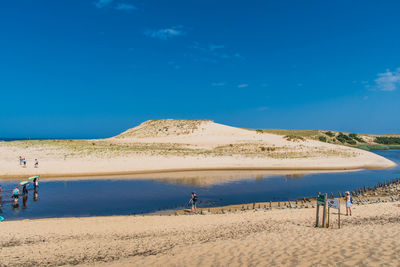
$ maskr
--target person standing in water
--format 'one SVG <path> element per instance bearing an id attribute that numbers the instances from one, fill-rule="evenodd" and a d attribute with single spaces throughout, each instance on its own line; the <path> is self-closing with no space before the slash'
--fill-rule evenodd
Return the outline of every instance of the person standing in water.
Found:
<path id="1" fill-rule="evenodd" d="M 352 211 L 351 207 L 352 207 L 353 200 L 351 196 L 349 191 L 348 191 L 344 194 L 346 194 L 345 198 L 346 204 L 346 216 L 350 215 L 351 217 L 352 215 Z"/>
<path id="2" fill-rule="evenodd" d="M 197 213 L 197 202 L 198 198 L 195 192 L 192 192 L 191 198 L 189 202 L 190 203 L 192 204 L 191 209 L 193 213 Z"/>
<path id="3" fill-rule="evenodd" d="M 37 189 L 38 185 L 38 177 L 34 178 L 33 181 L 34 189 Z"/>
<path id="4" fill-rule="evenodd" d="M 15 204 L 18 203 L 19 196 L 20 192 L 18 188 L 18 187 L 17 185 L 13 191 L 12 197 L 14 198 L 14 202 Z"/>
<path id="5" fill-rule="evenodd" d="M 24 184 L 23 187 L 22 191 L 23 195 L 28 195 L 27 184 Z"/>

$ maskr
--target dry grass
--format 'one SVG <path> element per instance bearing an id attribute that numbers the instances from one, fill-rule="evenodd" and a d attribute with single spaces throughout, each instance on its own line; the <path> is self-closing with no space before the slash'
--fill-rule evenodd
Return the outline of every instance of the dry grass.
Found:
<path id="1" fill-rule="evenodd" d="M 153 120 L 147 121 L 134 128 L 130 129 L 115 137 L 116 138 L 120 139 L 132 137 L 142 138 L 149 137 L 156 137 L 176 135 L 183 135 L 192 133 L 197 130 L 199 126 L 203 123 L 212 122 L 205 120 L 177 120 L 167 119 L 165 120 Z"/>
<path id="2" fill-rule="evenodd" d="M 248 157 L 260 157 L 281 159 L 296 158 L 328 157 L 335 156 L 349 157 L 356 156 L 351 153 L 337 150 L 315 147 L 304 148 L 301 144 L 297 147 L 277 147 L 273 145 L 258 142 L 252 143 L 245 143 L 224 145 L 209 149 L 188 147 L 186 144 L 161 143 L 126 143 L 114 142 L 111 140 L 30 140 L 28 141 L 14 141 L 1 144 L 1 146 L 7 146 L 12 149 L 17 148 L 45 151 L 47 155 L 51 155 L 55 157 L 65 157 L 63 158 L 95 156 L 101 158 L 124 157 L 131 155 L 141 155 L 164 156 L 170 155 L 179 156 L 229 156 L 238 155 Z"/>
<path id="3" fill-rule="evenodd" d="M 268 133 L 281 135 L 288 136 L 297 136 L 301 137 L 310 138 L 317 137 L 320 133 L 320 131 L 318 130 L 296 130 L 276 129 L 258 129 L 254 131 L 256 131 L 262 133 Z M 248 129 L 251 130 L 253 129 Z"/>

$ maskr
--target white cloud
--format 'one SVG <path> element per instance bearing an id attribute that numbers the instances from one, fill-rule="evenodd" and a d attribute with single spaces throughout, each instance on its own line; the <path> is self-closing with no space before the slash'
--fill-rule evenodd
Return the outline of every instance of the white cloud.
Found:
<path id="1" fill-rule="evenodd" d="M 393 91 L 399 88 L 400 88 L 400 68 L 398 68 L 393 72 L 388 69 L 383 73 L 379 73 L 377 76 L 379 77 L 375 79 L 376 86 L 379 90 L 386 91 Z"/>
<path id="2" fill-rule="evenodd" d="M 248 87 L 248 84 L 244 83 L 242 84 L 240 84 L 236 87 L 240 88 L 243 88 Z"/>
<path id="3" fill-rule="evenodd" d="M 116 5 L 115 8 L 115 9 L 119 10 L 123 10 L 130 11 L 138 9 L 136 8 L 137 7 L 131 4 L 121 3 L 120 3 Z"/>
<path id="4" fill-rule="evenodd" d="M 156 30 L 149 30 L 145 31 L 145 35 L 152 38 L 155 38 L 163 40 L 167 40 L 174 37 L 181 36 L 185 35 L 185 32 L 183 31 L 181 26 L 174 26 L 174 27 Z"/>
<path id="5" fill-rule="evenodd" d="M 102 8 L 107 6 L 113 2 L 113 0 L 98 0 L 95 2 L 95 6 L 98 8 Z"/>
<path id="6" fill-rule="evenodd" d="M 213 85 L 211 86 L 218 87 L 224 86 L 227 84 L 224 82 L 215 82 L 211 84 Z"/>

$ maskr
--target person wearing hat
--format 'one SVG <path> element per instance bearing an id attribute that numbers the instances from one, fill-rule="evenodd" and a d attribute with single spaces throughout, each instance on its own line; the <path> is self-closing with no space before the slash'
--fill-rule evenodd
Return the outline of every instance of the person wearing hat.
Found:
<path id="1" fill-rule="evenodd" d="M 353 200 L 351 196 L 349 191 L 348 191 L 344 194 L 346 194 L 345 198 L 346 206 L 346 216 L 350 215 L 351 217 L 352 215 L 352 211 L 351 207 L 352 207 Z"/>

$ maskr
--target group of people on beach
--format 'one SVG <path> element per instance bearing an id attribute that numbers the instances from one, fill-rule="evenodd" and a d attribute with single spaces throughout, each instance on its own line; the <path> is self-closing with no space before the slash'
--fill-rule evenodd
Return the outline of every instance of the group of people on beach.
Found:
<path id="1" fill-rule="evenodd" d="M 15 205 L 17 202 L 18 204 L 19 197 L 21 194 L 18 186 L 16 186 L 14 190 L 12 192 L 12 197 L 14 200 Z M 28 191 L 27 187 L 28 183 L 24 183 L 22 189 L 22 194 L 23 196 L 27 196 L 28 195 Z M 32 180 L 34 190 L 36 191 L 38 187 L 38 182 L 39 178 L 37 177 Z"/>
<path id="2" fill-rule="evenodd" d="M 27 161 L 25 157 L 19 156 L 19 165 L 25 168 L 27 167 Z M 34 168 L 38 168 L 39 166 L 39 164 L 38 159 L 35 159 L 34 164 Z"/>

